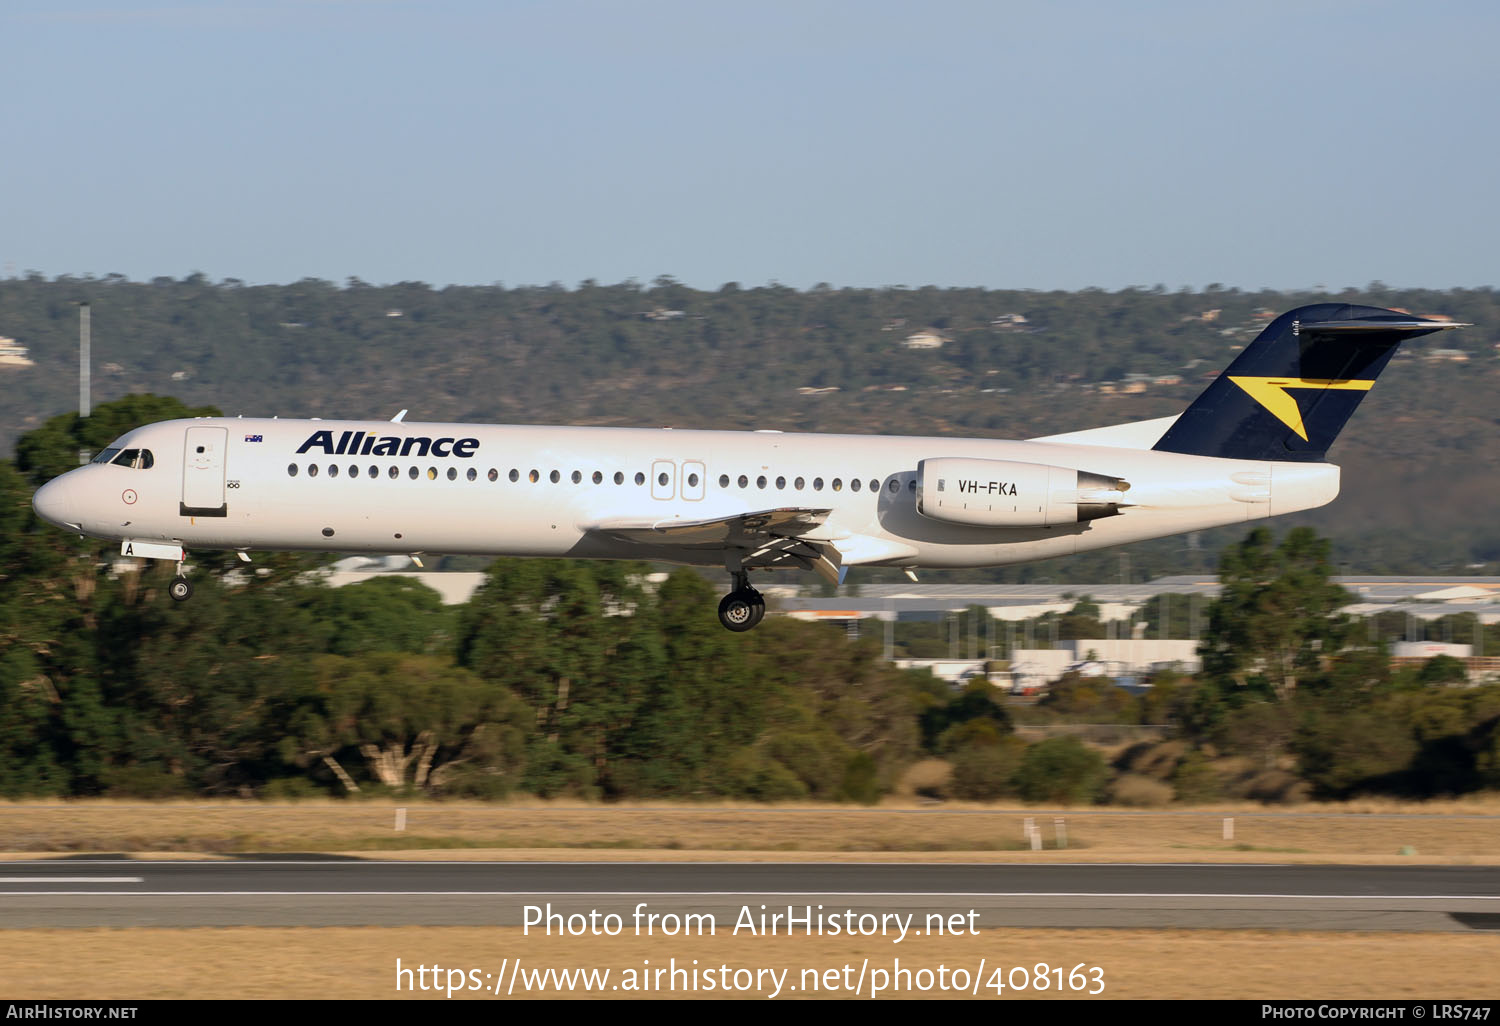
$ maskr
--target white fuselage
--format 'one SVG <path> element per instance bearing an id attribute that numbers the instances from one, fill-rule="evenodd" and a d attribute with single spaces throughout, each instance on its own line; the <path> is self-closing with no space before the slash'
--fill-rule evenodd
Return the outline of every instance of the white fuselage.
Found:
<path id="1" fill-rule="evenodd" d="M 697 522 L 786 507 L 826 509 L 826 518 L 802 538 L 836 548 L 845 566 L 972 567 L 1023 562 L 1323 506 L 1338 494 L 1338 468 L 1329 464 L 1243 461 L 1176 454 L 1119 444 L 754 432 L 223 418 L 203 418 L 151 424 L 128 433 L 114 447 L 150 451 L 150 468 L 95 463 L 71 472 L 39 489 L 34 506 L 45 519 L 80 533 L 119 541 L 209 549 L 432 553 L 639 559 L 725 566 L 725 546 L 620 538 L 600 526 L 623 521 Z M 931 520 L 916 510 L 915 481 L 920 460 L 959 457 L 1064 467 L 1129 481 L 1128 503 L 1117 516 L 1054 527 L 977 527 Z"/>

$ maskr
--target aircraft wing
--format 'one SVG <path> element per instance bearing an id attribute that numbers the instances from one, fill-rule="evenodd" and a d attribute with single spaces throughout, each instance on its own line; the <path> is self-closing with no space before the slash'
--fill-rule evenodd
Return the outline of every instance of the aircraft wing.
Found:
<path id="1" fill-rule="evenodd" d="M 627 540 L 663 544 L 710 544 L 728 541 L 738 534 L 777 537 L 793 537 L 822 525 L 832 511 L 825 508 L 784 507 L 703 520 L 619 518 L 604 520 L 592 525 L 589 529 L 605 532 Z"/>
<path id="2" fill-rule="evenodd" d="M 828 508 L 782 507 L 717 518 L 690 520 L 671 518 L 611 518 L 588 525 L 587 530 L 607 535 L 623 541 L 654 545 L 734 549 L 742 550 L 741 564 L 746 567 L 795 566 L 812 570 L 834 583 L 841 582 L 843 575 L 842 558 L 830 542 L 806 540 L 802 536 L 823 525 L 832 511 Z"/>

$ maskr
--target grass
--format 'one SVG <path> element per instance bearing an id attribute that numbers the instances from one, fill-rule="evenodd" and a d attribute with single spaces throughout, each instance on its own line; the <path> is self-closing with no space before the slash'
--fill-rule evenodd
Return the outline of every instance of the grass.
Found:
<path id="1" fill-rule="evenodd" d="M 518 927 L 298 928 L 240 928 L 227 929 L 31 930 L 0 932 L 0 992 L 14 999 L 388 999 L 398 997 L 446 1001 L 443 991 L 396 991 L 396 965 L 449 969 L 497 973 L 507 959 L 521 958 L 524 968 L 611 968 L 614 981 L 626 969 L 679 966 L 786 969 L 785 981 L 800 987 L 780 997 L 807 996 L 800 988 L 803 970 L 850 969 L 849 980 L 857 977 L 867 957 L 869 970 L 927 970 L 964 968 L 973 973 L 985 958 L 987 980 L 994 967 L 1099 966 L 1105 989 L 1097 998 L 1064 993 L 1081 1001 L 1108 998 L 1301 1000 L 1306 999 L 1390 999 L 1493 1000 L 1495 965 L 1500 964 L 1500 933 L 1411 934 L 1184 930 L 980 930 L 977 935 L 909 938 L 898 945 L 879 937 L 777 936 L 655 937 L 528 937 Z M 981 990 L 981 998 L 1058 997 L 1058 991 L 1007 991 L 1000 996 Z M 768 989 L 742 995 L 765 1000 Z M 902 997 L 942 996 L 935 990 Z M 453 998 L 484 997 L 465 990 Z"/>
<path id="2" fill-rule="evenodd" d="M 754 858 L 873 857 L 1111 860 L 1180 860 L 1208 855 L 1228 861 L 1274 852 L 1292 861 L 1357 862 L 1386 861 L 1423 861 L 1500 864 L 1500 798 L 1407 805 L 1390 802 L 1269 808 L 1240 804 L 1192 810 L 1042 809 L 972 805 L 917 806 L 607 805 L 575 802 L 435 803 L 386 800 L 269 802 L 217 801 L 132 802 L 108 800 L 0 803 L 0 847 L 15 855 L 117 852 L 228 855 L 263 852 L 340 852 L 412 857 L 428 851 L 454 857 L 532 857 L 543 850 L 559 857 L 711 858 L 726 854 Z M 1022 826 L 1031 817 L 1044 840 L 1044 852 L 1032 851 Z M 1065 819 L 1069 847 L 1055 850 L 1055 819 Z M 406 830 L 394 830 L 397 808 L 406 809 Z M 1224 818 L 1233 817 L 1233 838 L 1223 838 Z"/>

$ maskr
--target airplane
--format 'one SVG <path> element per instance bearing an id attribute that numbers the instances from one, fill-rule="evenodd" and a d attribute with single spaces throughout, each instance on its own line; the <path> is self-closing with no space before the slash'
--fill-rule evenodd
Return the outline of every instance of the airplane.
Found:
<path id="1" fill-rule="evenodd" d="M 841 584 L 850 567 L 938 568 L 988 567 L 1042 559 L 1317 508 L 1337 497 L 1341 473 L 1325 453 L 1403 340 L 1463 325 L 1375 307 L 1328 303 L 1300 307 L 1278 317 L 1178 416 L 1020 440 L 739 431 L 406 423 L 404 410 L 389 421 L 203 418 L 159 422 L 128 431 L 85 465 L 44 484 L 32 498 L 38 516 L 73 533 L 121 542 L 122 555 L 176 561 L 171 598 L 185 601 L 193 591 L 185 570 L 188 548 L 234 550 L 246 562 L 253 550 L 307 550 L 407 554 L 458 554 L 645 560 L 725 568 L 733 582 L 717 613 L 729 631 L 749 631 L 765 616 L 764 598 L 749 582 L 750 572 L 801 568 Z"/>

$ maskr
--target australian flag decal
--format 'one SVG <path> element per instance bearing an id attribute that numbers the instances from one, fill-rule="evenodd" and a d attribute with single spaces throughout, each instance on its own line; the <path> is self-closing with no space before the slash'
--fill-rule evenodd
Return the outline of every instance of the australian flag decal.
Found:
<path id="1" fill-rule="evenodd" d="M 244 437 L 244 441 L 248 443 L 252 442 L 255 443 L 263 442 L 263 435 L 259 434 L 246 434 Z"/>

